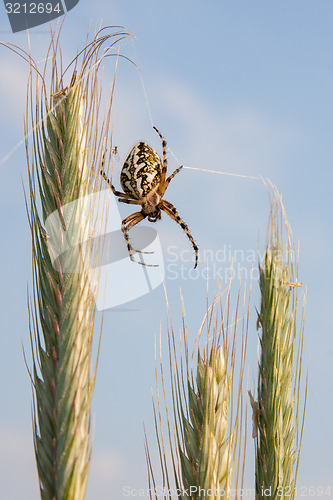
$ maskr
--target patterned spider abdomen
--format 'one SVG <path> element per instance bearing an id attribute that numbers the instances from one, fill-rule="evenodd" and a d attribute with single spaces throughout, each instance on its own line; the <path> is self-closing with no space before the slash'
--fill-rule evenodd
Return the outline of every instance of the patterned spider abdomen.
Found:
<path id="1" fill-rule="evenodd" d="M 162 164 L 159 155 L 147 144 L 143 142 L 138 142 L 130 152 L 122 168 L 120 176 L 120 182 L 124 192 L 133 198 L 139 200 L 144 198 L 150 193 L 157 188 L 161 181 L 162 171 Z"/>

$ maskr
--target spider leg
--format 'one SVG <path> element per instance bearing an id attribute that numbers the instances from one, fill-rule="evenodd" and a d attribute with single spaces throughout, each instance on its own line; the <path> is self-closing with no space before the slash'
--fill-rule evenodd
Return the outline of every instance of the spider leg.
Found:
<path id="1" fill-rule="evenodd" d="M 198 247 L 195 242 L 186 223 L 181 219 L 175 207 L 169 202 L 165 200 L 161 200 L 160 205 L 160 209 L 164 211 L 176 222 L 180 225 L 188 237 L 192 245 L 195 252 L 195 261 L 194 270 L 197 266 L 198 262 Z"/>
<path id="2" fill-rule="evenodd" d="M 115 196 L 124 198 L 128 199 L 132 199 L 131 196 L 116 190 L 111 182 L 103 170 L 101 170 L 100 173 L 104 179 L 108 184 L 112 191 Z"/>
<path id="3" fill-rule="evenodd" d="M 179 172 L 183 167 L 182 165 L 174 171 L 166 180 L 162 186 L 159 190 L 159 191 L 162 197 L 163 196 L 170 182 L 176 174 L 180 173 Z"/>
<path id="4" fill-rule="evenodd" d="M 162 173 L 160 186 L 161 185 L 162 187 L 165 181 L 167 168 L 167 163 L 166 150 L 167 144 L 165 140 L 162 135 L 156 127 L 154 125 L 154 129 L 162 140 L 163 159 L 162 168 Z"/>
<path id="5" fill-rule="evenodd" d="M 128 199 L 127 199 L 122 198 L 118 199 L 118 201 L 123 203 L 130 204 L 134 204 L 139 205 L 142 203 L 138 200 Z"/>
<path id="6" fill-rule="evenodd" d="M 133 257 L 133 253 L 142 253 L 149 254 L 154 252 L 146 252 L 135 249 L 131 246 L 128 233 L 130 229 L 143 220 L 146 216 L 141 213 L 143 212 L 136 212 L 123 219 L 121 229 L 124 235 L 125 240 L 129 256 L 132 261 L 145 266 L 152 267 L 158 267 L 157 265 L 147 264 L 143 262 L 137 260 Z"/>

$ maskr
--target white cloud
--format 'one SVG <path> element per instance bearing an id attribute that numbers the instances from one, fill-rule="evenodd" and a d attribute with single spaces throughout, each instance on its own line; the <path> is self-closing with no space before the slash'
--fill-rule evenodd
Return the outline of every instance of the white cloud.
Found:
<path id="1" fill-rule="evenodd" d="M 106 448 L 93 451 L 91 466 L 91 475 L 93 478 L 93 482 L 98 482 L 98 484 L 104 483 L 109 483 L 116 480 L 122 475 L 124 471 L 124 467 L 123 458 L 111 449 Z"/>
<path id="2" fill-rule="evenodd" d="M 26 500 L 35 500 L 39 498 L 38 479 L 33 445 L 32 434 L 13 427 L 3 427 L 0 431 L 0 440 L 1 444 L 0 451 L 0 498 L 4 498 L 12 500 L 17 500 L 23 498 Z M 104 448 L 93 450 L 89 477 L 87 498 L 89 498 L 89 491 L 92 492 L 90 498 L 108 499 L 111 498 L 110 491 L 114 488 L 119 489 L 124 475 L 124 459 L 112 449 Z"/>
<path id="3" fill-rule="evenodd" d="M 2 120 L 2 125 L 8 127 L 9 122 L 14 124 L 18 124 L 22 125 L 26 102 L 26 97 L 27 81 L 29 70 L 27 63 L 26 63 L 13 54 L 11 58 L 7 58 L 7 61 L 3 61 L 2 64 L 0 84 L 0 93 L 2 116 L 6 116 L 6 120 Z"/>
<path id="4" fill-rule="evenodd" d="M 26 500 L 34 500 L 39 497 L 37 474 L 32 438 L 31 434 L 24 432 L 20 429 L 12 427 L 4 427 L 0 429 L 0 440 L 1 444 L 0 453 L 0 469 L 1 473 L 0 488 L 0 498 L 7 498 L 13 500 L 17 500 L 23 498 Z"/>
<path id="5" fill-rule="evenodd" d="M 158 91 L 153 97 L 155 103 L 159 99 L 161 111 L 173 115 L 174 123 L 182 123 L 182 136 L 185 141 L 186 158 L 190 158 L 193 167 L 208 168 L 220 171 L 229 171 L 251 175 L 265 174 L 274 168 L 284 154 L 298 139 L 298 132 L 291 126 L 286 123 L 280 123 L 262 110 L 248 104 L 230 105 L 227 109 L 223 109 L 219 101 L 213 102 L 208 96 L 202 95 L 180 82 L 171 79 L 167 81 L 157 82 L 155 86 Z"/>

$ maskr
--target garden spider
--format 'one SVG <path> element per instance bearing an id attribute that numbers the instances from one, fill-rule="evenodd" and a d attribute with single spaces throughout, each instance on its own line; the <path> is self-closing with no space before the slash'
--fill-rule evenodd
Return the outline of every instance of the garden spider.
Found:
<path id="1" fill-rule="evenodd" d="M 191 234 L 187 225 L 180 217 L 175 207 L 169 202 L 163 199 L 166 190 L 170 182 L 177 173 L 181 170 L 182 166 L 178 168 L 166 179 L 167 168 L 166 147 L 166 141 L 156 127 L 153 127 L 162 140 L 163 156 L 163 163 L 156 152 L 147 144 L 144 142 L 137 143 L 130 152 L 122 168 L 120 176 L 120 182 L 124 192 L 117 191 L 103 170 L 104 158 L 102 162 L 102 169 L 100 173 L 109 185 L 115 196 L 119 197 L 118 201 L 123 203 L 141 205 L 141 210 L 130 215 L 123 220 L 121 228 L 124 235 L 130 259 L 135 262 L 146 265 L 134 259 L 133 253 L 141 251 L 133 249 L 130 243 L 128 233 L 131 228 L 147 217 L 149 222 L 155 222 L 161 219 L 161 212 L 162 210 L 181 226 L 188 237 L 192 245 L 195 252 L 195 263 L 194 268 L 197 268 L 198 258 L 198 248 Z"/>

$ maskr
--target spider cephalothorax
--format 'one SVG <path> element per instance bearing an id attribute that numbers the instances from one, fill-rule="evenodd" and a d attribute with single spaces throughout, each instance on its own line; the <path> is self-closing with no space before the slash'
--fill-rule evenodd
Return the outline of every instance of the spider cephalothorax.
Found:
<path id="1" fill-rule="evenodd" d="M 133 256 L 134 251 L 129 240 L 128 231 L 134 226 L 147 217 L 150 222 L 155 222 L 160 219 L 162 210 L 166 213 L 181 226 L 190 240 L 195 252 L 195 267 L 197 266 L 198 258 L 198 248 L 194 241 L 187 225 L 183 222 L 174 206 L 169 202 L 163 199 L 164 194 L 172 178 L 181 170 L 182 166 L 178 168 L 166 179 L 167 168 L 166 149 L 166 142 L 158 130 L 154 128 L 162 140 L 163 156 L 163 163 L 157 153 L 147 144 L 143 142 L 137 143 L 130 152 L 122 168 L 120 176 L 120 182 L 124 192 L 123 193 L 116 190 L 102 169 L 101 174 L 108 183 L 115 195 L 119 197 L 118 201 L 123 203 L 141 205 L 141 211 L 131 214 L 122 221 L 122 229 L 126 242 L 129 255 L 132 261 L 142 263 L 135 260 Z"/>

